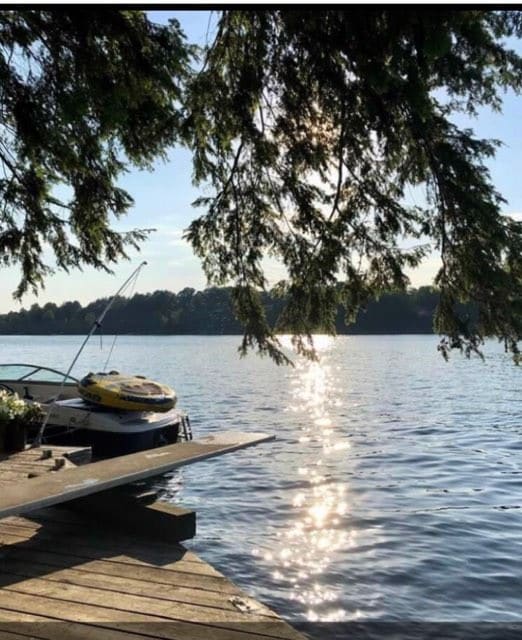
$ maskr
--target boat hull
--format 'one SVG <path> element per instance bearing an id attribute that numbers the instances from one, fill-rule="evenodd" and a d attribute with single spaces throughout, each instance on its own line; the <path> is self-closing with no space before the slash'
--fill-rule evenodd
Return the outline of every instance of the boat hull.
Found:
<path id="1" fill-rule="evenodd" d="M 99 431 L 92 429 L 77 429 L 66 431 L 60 426 L 50 425 L 45 429 L 44 444 L 52 444 L 66 446 L 91 446 L 94 458 L 108 458 L 135 453 L 139 451 L 177 442 L 180 431 L 180 423 L 175 423 L 156 429 L 152 429 L 130 433 L 122 433 L 107 431 Z"/>
<path id="2" fill-rule="evenodd" d="M 94 457 L 110 457 L 134 452 L 176 442 L 178 438 L 183 415 L 175 410 L 164 413 L 117 411 L 94 406 L 78 398 L 57 401 L 44 409 L 50 412 L 44 436 L 47 442 L 79 446 L 92 446 Z"/>

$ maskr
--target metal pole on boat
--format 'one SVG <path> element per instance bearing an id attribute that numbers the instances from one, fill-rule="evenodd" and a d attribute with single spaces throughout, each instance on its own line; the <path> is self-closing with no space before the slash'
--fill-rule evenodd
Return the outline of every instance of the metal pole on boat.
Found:
<path id="1" fill-rule="evenodd" d="M 52 409 L 55 403 L 60 397 L 64 387 L 65 382 L 72 370 L 85 346 L 90 338 L 98 328 L 100 328 L 105 317 L 112 305 L 114 301 L 126 288 L 139 273 L 142 268 L 147 265 L 147 261 L 143 261 L 126 280 L 112 297 L 97 319 L 94 322 L 62 380 L 58 393 L 49 406 L 49 409 L 36 437 L 31 446 L 33 448 L 41 445 L 43 435 L 51 414 Z"/>

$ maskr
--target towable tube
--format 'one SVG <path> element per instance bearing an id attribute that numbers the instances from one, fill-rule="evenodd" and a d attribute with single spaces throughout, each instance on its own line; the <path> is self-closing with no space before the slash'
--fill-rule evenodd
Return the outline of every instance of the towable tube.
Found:
<path id="1" fill-rule="evenodd" d="M 90 373 L 78 382 L 78 390 L 81 397 L 88 402 L 109 408 L 130 411 L 141 411 L 164 412 L 168 411 L 174 407 L 177 399 L 174 390 L 166 385 L 150 380 L 142 376 L 135 376 L 116 372 L 102 373 L 91 373 Z"/>

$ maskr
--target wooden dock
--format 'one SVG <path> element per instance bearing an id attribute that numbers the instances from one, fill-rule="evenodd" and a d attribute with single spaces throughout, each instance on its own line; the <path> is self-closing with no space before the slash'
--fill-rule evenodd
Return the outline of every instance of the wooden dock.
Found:
<path id="1" fill-rule="evenodd" d="M 162 508 L 162 503 L 138 500 L 134 504 L 120 473 L 118 483 L 103 483 L 99 493 L 69 491 L 63 504 L 38 509 L 24 502 L 23 515 L 10 515 L 0 519 L 0 640 L 69 640 L 151 640 L 305 640 L 303 636 L 268 608 L 247 595 L 211 566 L 173 540 L 180 539 L 176 517 L 191 531 L 190 511 L 174 507 Z M 75 484 L 94 467 L 98 479 L 103 478 L 104 462 L 73 468 L 51 462 L 56 455 L 43 459 L 36 454 L 22 452 L 22 482 L 13 480 L 25 501 L 30 486 L 39 498 L 53 492 L 57 481 Z M 199 460 L 234 448 L 234 443 L 213 441 L 186 448 L 190 443 L 183 444 L 176 455 L 167 447 L 146 463 L 161 470 L 168 457 L 174 466 L 186 460 L 188 453 Z M 136 480 L 138 457 L 127 456 L 117 460 L 117 468 Z M 4 477 L 0 500 L 6 510 L 20 514 L 13 506 L 8 477 Z M 117 504 L 122 514 L 129 509 L 130 516 L 120 522 L 117 510 L 113 514 L 111 505 Z M 29 469 L 31 455 L 37 463 L 38 478 Z M 138 520 L 142 526 L 131 527 Z"/>
<path id="2" fill-rule="evenodd" d="M 71 468 L 91 462 L 91 447 L 67 447 L 54 445 L 34 449 L 26 448 L 26 450 L 11 454 L 0 453 L 0 487 L 15 486 L 22 482 L 62 469 Z"/>
<path id="3" fill-rule="evenodd" d="M 0 493 L 0 517 L 27 513 L 39 508 L 50 506 L 97 493 L 134 482 L 161 475 L 170 470 L 272 440 L 275 437 L 257 433 L 221 432 L 186 442 L 169 445 L 79 466 L 64 473 L 45 473 L 36 484 L 31 478 L 5 486 Z"/>
<path id="4" fill-rule="evenodd" d="M 0 521 L 0 638 L 8 640 L 36 639 L 113 640 L 144 640 L 152 638 L 173 640 L 304 640 L 302 636 L 269 609 L 245 594 L 219 572 L 180 545 L 153 541 L 146 536 L 114 530 L 99 522 L 62 508 L 52 507 L 26 517 L 9 517 Z"/>

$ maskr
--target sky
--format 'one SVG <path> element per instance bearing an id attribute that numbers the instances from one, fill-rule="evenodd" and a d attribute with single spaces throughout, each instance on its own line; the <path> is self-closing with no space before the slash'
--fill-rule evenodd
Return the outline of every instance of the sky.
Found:
<path id="1" fill-rule="evenodd" d="M 185 287 L 203 289 L 207 284 L 198 259 L 193 255 L 190 246 L 182 238 L 183 231 L 198 214 L 191 204 L 201 193 L 192 184 L 191 156 L 187 150 L 175 149 L 170 151 L 167 162 L 156 162 L 153 171 L 130 170 L 120 181 L 120 185 L 130 193 L 135 202 L 128 214 L 114 226 L 118 229 L 145 228 L 153 227 L 157 229 L 143 245 L 141 252 L 131 252 L 131 261 L 124 261 L 114 267 L 114 276 L 88 267 L 82 271 L 58 272 L 47 279 L 45 289 L 36 296 L 28 293 L 19 304 L 11 295 L 19 281 L 20 273 L 17 268 L 0 268 L 0 313 L 49 302 L 61 303 L 68 300 L 78 300 L 83 305 L 97 298 L 111 296 L 143 259 L 149 264 L 141 272 L 134 291 L 144 293 L 160 289 L 166 289 L 177 292 Z M 522 98 L 509 93 L 505 96 L 502 114 L 485 110 L 472 122 L 454 119 L 459 124 L 472 127 L 480 137 L 500 139 L 504 143 L 489 166 L 494 184 L 507 201 L 504 213 L 522 217 Z M 171 16 L 178 19 L 190 42 L 205 43 L 212 35 L 212 21 L 209 11 L 163 11 L 148 11 L 150 19 L 156 22 L 166 22 Z M 414 271 L 409 273 L 412 286 L 430 284 L 439 264 L 438 257 L 432 256 Z M 274 281 L 283 275 L 275 263 L 267 263 L 268 279 Z M 515 43 L 517 48 L 522 52 L 522 45 Z"/>

